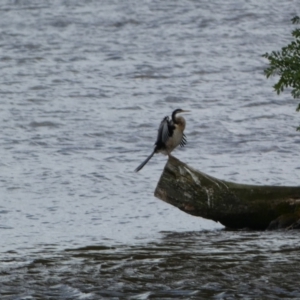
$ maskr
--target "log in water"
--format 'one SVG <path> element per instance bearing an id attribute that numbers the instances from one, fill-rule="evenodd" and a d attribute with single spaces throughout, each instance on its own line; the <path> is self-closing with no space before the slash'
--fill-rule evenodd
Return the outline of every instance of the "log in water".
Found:
<path id="1" fill-rule="evenodd" d="M 258 229 L 299 228 L 300 210 L 300 187 L 252 185 L 239 184 L 222 180 L 209 176 L 190 167 L 174 157 L 170 157 L 164 169 L 155 191 L 155 196 L 162 200 L 175 206 L 189 214 L 213 220 L 219 222 L 227 227 L 239 229 L 243 228 Z"/>

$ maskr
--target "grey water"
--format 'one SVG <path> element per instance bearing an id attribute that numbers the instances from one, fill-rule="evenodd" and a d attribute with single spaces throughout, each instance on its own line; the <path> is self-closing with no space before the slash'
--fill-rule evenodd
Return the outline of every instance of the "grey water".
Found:
<path id="1" fill-rule="evenodd" d="M 215 177 L 241 183 L 277 185 L 300 185 L 298 158 L 300 137 L 295 129 L 299 124 L 299 116 L 295 111 L 297 103 L 287 92 L 277 97 L 272 88 L 277 78 L 266 79 L 263 74 L 268 62 L 260 55 L 285 46 L 291 39 L 290 32 L 294 27 L 289 20 L 300 10 L 297 1 L 198 1 L 194 0 L 172 1 L 124 1 L 114 0 L 66 1 L 2 0 L 0 4 L 0 171 L 0 298 L 12 300 L 47 299 L 260 299 L 300 298 L 300 290 L 298 286 L 300 239 L 298 232 L 271 232 L 227 231 L 220 224 L 187 215 L 154 197 L 153 193 L 167 158 L 156 154 L 140 173 L 132 172 L 152 150 L 159 121 L 177 108 L 188 109 L 186 134 L 188 143 L 185 148 L 175 150 L 173 155 L 191 166 Z"/>

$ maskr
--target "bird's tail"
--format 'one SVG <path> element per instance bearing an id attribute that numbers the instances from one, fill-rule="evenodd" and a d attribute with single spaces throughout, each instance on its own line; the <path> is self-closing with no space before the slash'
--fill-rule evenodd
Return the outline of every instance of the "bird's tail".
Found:
<path id="1" fill-rule="evenodd" d="M 142 162 L 135 170 L 135 172 L 137 172 L 141 170 L 148 162 L 152 157 L 154 155 L 155 151 L 155 148 L 152 153 L 145 159 L 146 160 Z"/>

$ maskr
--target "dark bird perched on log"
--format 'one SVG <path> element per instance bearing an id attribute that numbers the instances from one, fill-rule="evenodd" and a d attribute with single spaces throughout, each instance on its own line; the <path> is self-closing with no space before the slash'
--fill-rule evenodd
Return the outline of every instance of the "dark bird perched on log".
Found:
<path id="1" fill-rule="evenodd" d="M 143 162 L 135 169 L 135 173 L 141 170 L 147 163 L 152 157 L 156 153 L 161 153 L 170 156 L 170 153 L 179 145 L 183 147 L 186 143 L 186 137 L 183 133 L 186 125 L 185 119 L 181 116 L 176 115 L 180 113 L 189 112 L 188 110 L 177 109 L 173 111 L 171 119 L 167 116 L 162 120 L 158 129 L 157 139 L 155 143 L 155 146 L 153 151 L 144 162 Z"/>

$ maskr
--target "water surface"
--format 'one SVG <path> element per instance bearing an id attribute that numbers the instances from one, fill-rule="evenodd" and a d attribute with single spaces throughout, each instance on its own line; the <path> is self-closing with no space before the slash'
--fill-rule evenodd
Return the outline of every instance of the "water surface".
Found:
<path id="1" fill-rule="evenodd" d="M 243 3 L 232 1 L 108 1 L 29 1 L 2 1 L 0 5 L 0 102 L 1 162 L 0 185 L 1 275 L 0 287 L 1 299 L 110 299 L 152 299 L 215 297 L 219 298 L 248 297 L 266 294 L 272 298 L 299 297 L 299 289 L 292 284 L 297 271 L 299 237 L 297 233 L 265 233 L 225 232 L 220 224 L 189 216 L 153 197 L 153 193 L 166 160 L 164 156 L 155 156 L 139 174 L 132 172 L 151 151 L 159 122 L 177 107 L 193 111 L 186 116 L 188 145 L 183 149 L 174 150 L 174 155 L 195 168 L 220 179 L 249 184 L 299 185 L 298 149 L 300 138 L 295 128 L 299 125 L 295 102 L 287 92 L 279 97 L 271 89 L 276 79 L 266 80 L 263 74 L 267 61 L 260 56 L 265 52 L 279 49 L 290 41 L 291 20 L 298 8 L 295 1 L 250 1 Z"/>

